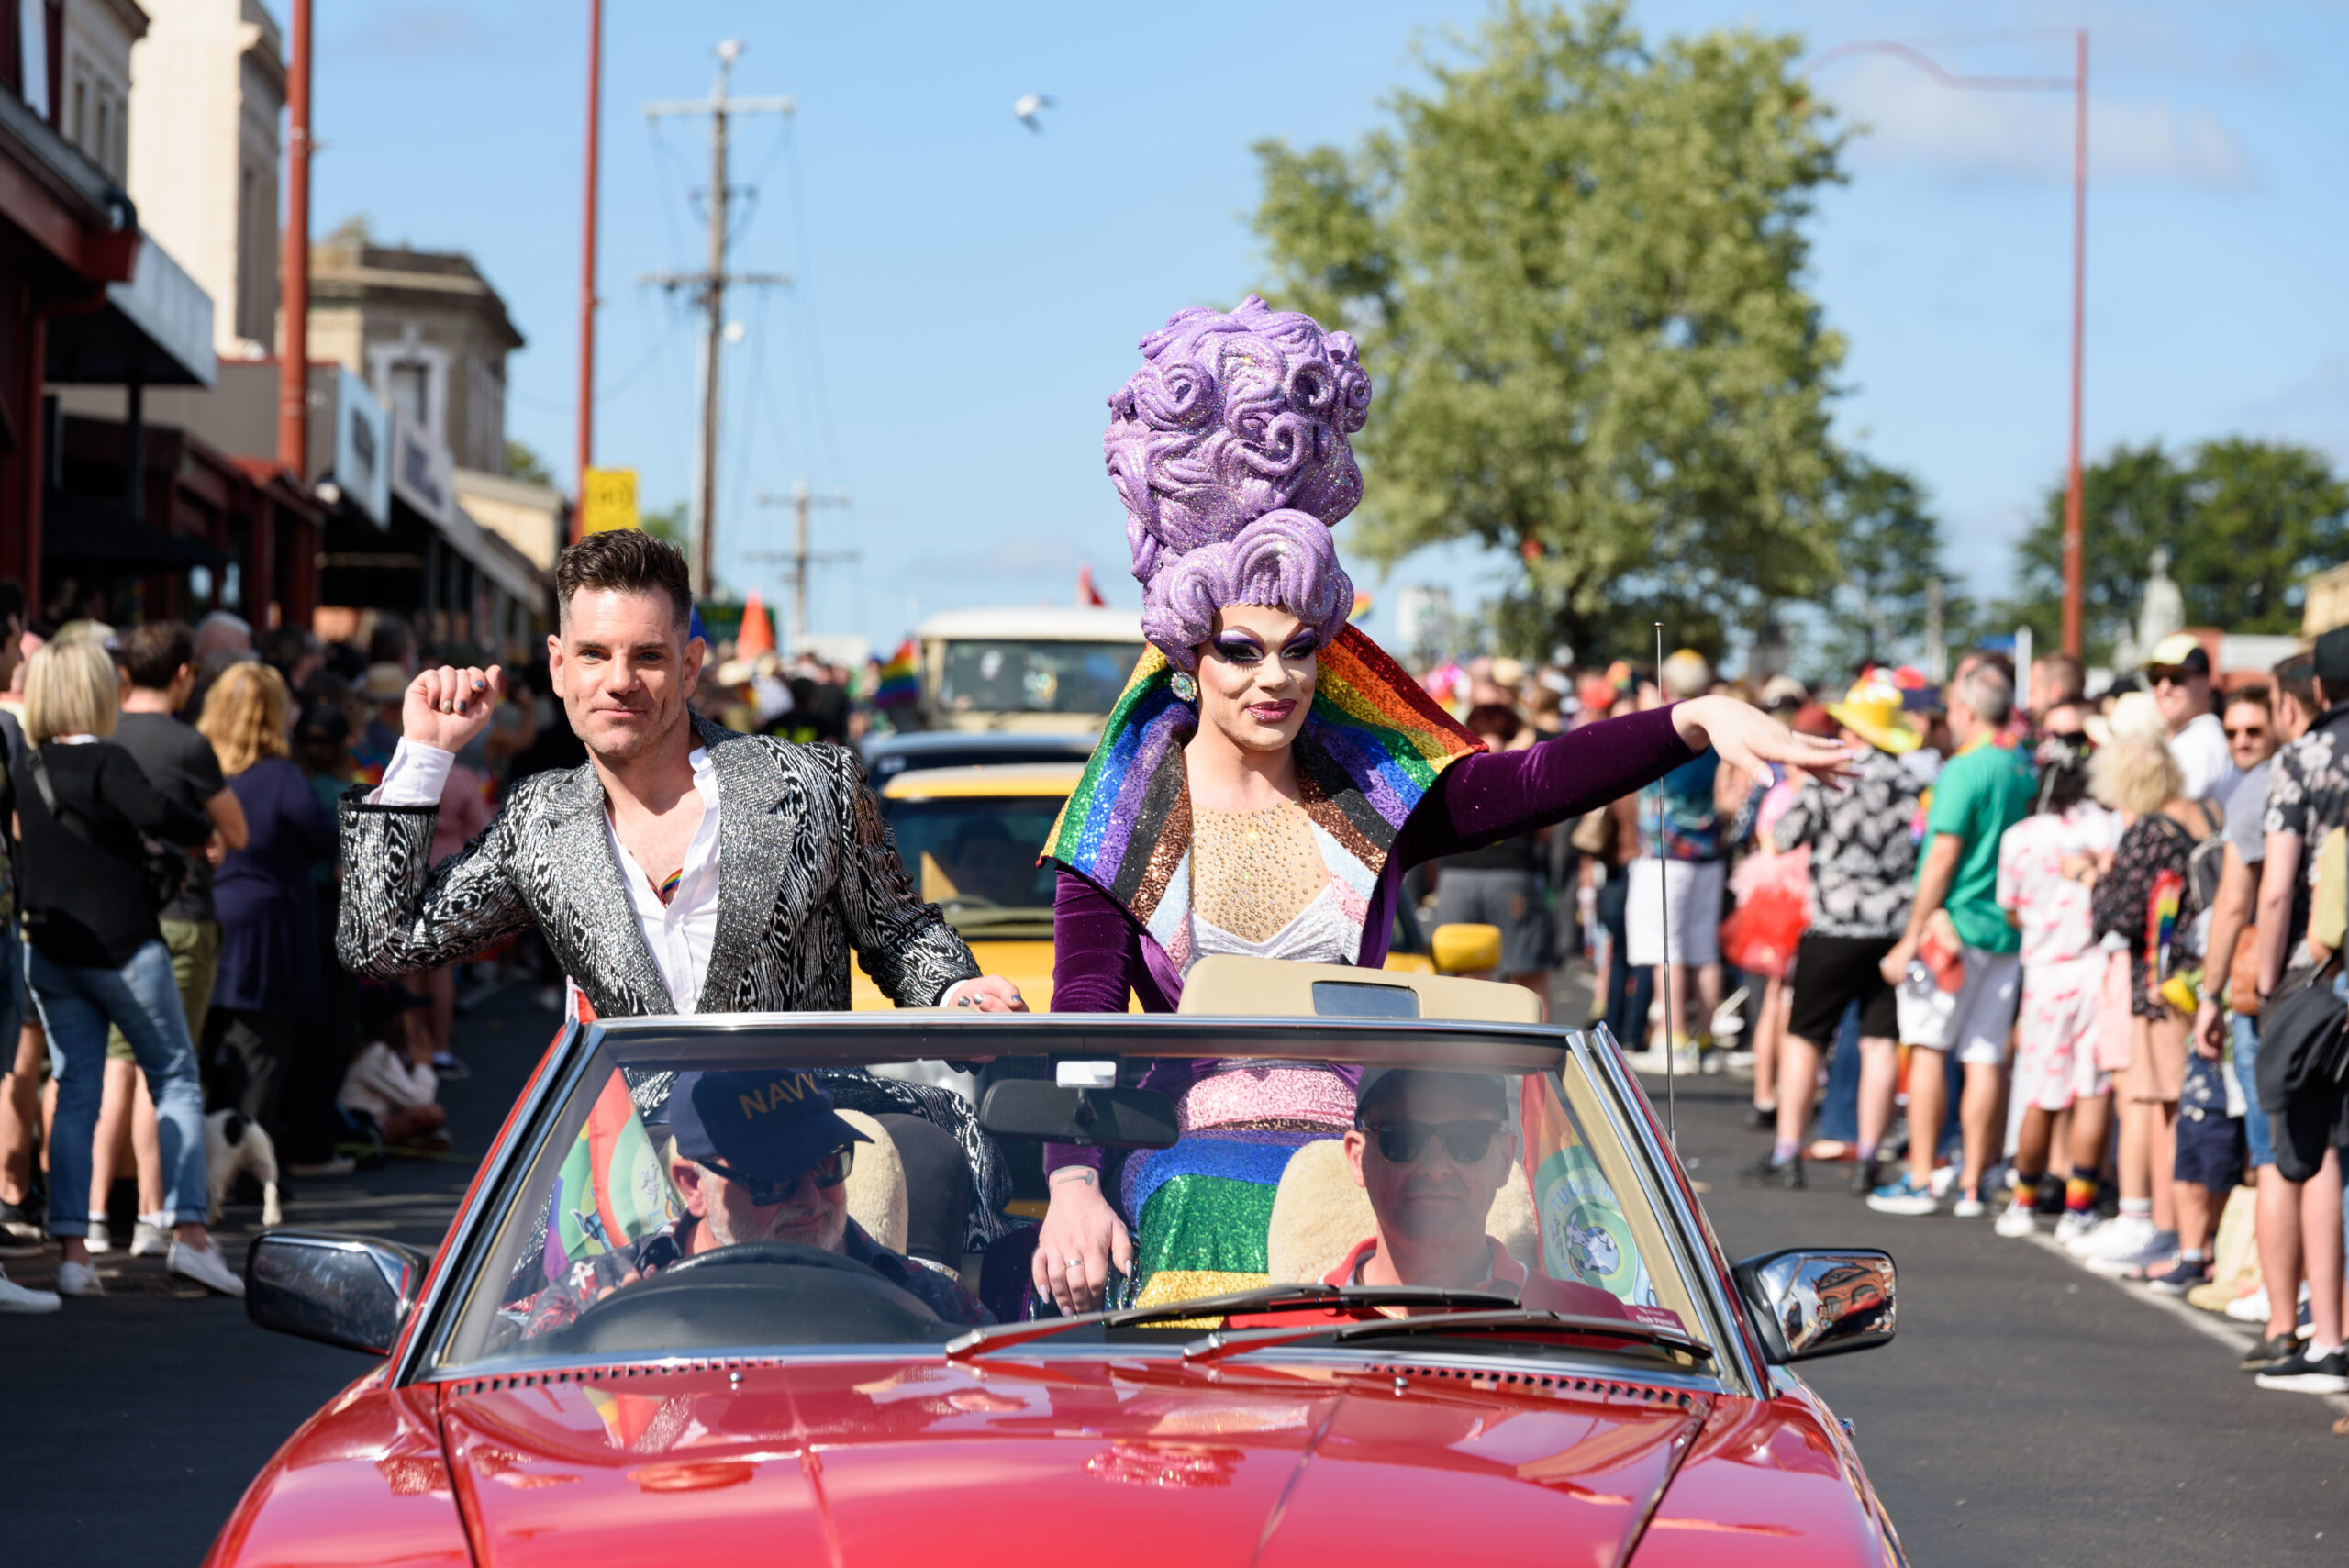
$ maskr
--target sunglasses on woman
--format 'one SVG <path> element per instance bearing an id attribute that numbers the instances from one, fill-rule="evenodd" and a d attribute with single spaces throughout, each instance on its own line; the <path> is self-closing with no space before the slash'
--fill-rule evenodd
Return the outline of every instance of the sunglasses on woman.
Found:
<path id="1" fill-rule="evenodd" d="M 712 1160 L 696 1161 L 703 1168 L 745 1188 L 753 1205 L 763 1208 L 785 1202 L 797 1189 L 799 1176 L 782 1183 L 753 1178 Z M 830 1151 L 803 1174 L 812 1175 L 817 1188 L 829 1190 L 840 1186 L 847 1178 L 853 1165 L 853 1145 L 846 1145 Z"/>
<path id="2" fill-rule="evenodd" d="M 1474 1165 L 1486 1158 L 1495 1138 L 1502 1133 L 1505 1124 L 1494 1120 L 1475 1119 L 1437 1123 L 1400 1119 L 1366 1129 L 1375 1138 L 1382 1158 L 1394 1164 L 1416 1163 L 1432 1137 L 1440 1140 L 1455 1163 Z"/>

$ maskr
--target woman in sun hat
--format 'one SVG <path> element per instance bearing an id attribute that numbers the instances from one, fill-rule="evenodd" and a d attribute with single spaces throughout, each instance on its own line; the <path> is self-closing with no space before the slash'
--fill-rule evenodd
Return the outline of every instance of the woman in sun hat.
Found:
<path id="1" fill-rule="evenodd" d="M 1859 1006 L 1862 1054 L 1855 1192 L 1873 1187 L 1876 1151 L 1892 1119 L 1897 1073 L 1895 995 L 1878 966 L 1908 925 L 1917 847 L 1910 832 L 1923 788 L 1922 781 L 1898 759 L 1916 749 L 1922 739 L 1904 713 L 1902 693 L 1888 682 L 1871 675 L 1854 684 L 1842 701 L 1825 705 L 1845 745 L 1863 750 L 1845 789 L 1832 790 L 1809 780 L 1772 832 L 1781 852 L 1809 845 L 1809 924 L 1795 953 L 1790 1012 L 1779 1067 L 1776 1132 L 1773 1148 L 1743 1173 L 1749 1181 L 1794 1188 L 1806 1184 L 1799 1145 L 1811 1108 L 1821 1050 L 1831 1041 L 1847 1006 Z"/>
<path id="2" fill-rule="evenodd" d="M 1232 312 L 1185 309 L 1141 343 L 1145 363 L 1111 397 L 1104 456 L 1124 506 L 1146 650 L 1043 853 L 1060 870 L 1055 914 L 1055 1011 L 1174 1010 L 1192 963 L 1212 952 L 1379 967 L 1386 955 L 1402 873 L 1410 865 L 1554 823 L 1655 779 L 1709 746 L 1755 773 L 1777 762 L 1833 776 L 1847 762 L 1842 748 L 1798 736 L 1733 698 L 1704 697 L 1578 729 L 1521 750 L 1490 754 L 1348 620 L 1354 595 L 1330 532 L 1361 500 L 1364 484 L 1347 438 L 1364 425 L 1372 391 L 1351 337 L 1252 296 Z M 1063 1311 L 1097 1303 L 1110 1262 L 1141 1282 L 1145 1302 L 1264 1282 L 1264 1251 L 1195 1199 L 1208 1184 L 1183 1146 L 1106 1170 L 1099 1151 L 1048 1150 L 1051 1198 L 1030 1277 Z M 1330 1072 L 1226 1073 L 1213 1061 L 1157 1063 L 1151 1082 L 1175 1098 L 1194 1149 L 1218 1128 L 1281 1128 L 1245 1135 L 1256 1185 L 1278 1180 L 1266 1149 L 1341 1135 L 1353 1121 L 1353 1084 Z"/>

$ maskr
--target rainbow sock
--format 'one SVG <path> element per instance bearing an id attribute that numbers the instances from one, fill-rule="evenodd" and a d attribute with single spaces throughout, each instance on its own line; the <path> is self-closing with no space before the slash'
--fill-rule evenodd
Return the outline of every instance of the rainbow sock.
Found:
<path id="1" fill-rule="evenodd" d="M 2076 1170 L 2065 1184 L 2065 1205 L 2068 1213 L 2085 1214 L 2094 1207 L 2099 1189 L 2099 1181 L 2094 1173 L 2083 1173 Z"/>
<path id="2" fill-rule="evenodd" d="M 1798 1141 L 1779 1140 L 1774 1142 L 1771 1162 L 1775 1165 L 1784 1165 L 1795 1159 L 1800 1146 Z"/>

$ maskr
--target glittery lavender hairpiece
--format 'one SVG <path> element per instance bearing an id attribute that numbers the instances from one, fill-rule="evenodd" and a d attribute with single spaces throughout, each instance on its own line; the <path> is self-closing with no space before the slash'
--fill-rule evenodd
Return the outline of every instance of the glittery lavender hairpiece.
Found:
<path id="1" fill-rule="evenodd" d="M 1182 311 L 1140 343 L 1146 363 L 1108 401 L 1113 415 L 1103 442 L 1108 470 L 1126 506 L 1134 575 L 1148 587 L 1168 560 L 1213 542 L 1230 540 L 1245 526 L 1273 511 L 1291 507 L 1334 527 L 1361 499 L 1362 480 L 1346 437 L 1364 426 L 1372 389 L 1349 333 L 1325 331 L 1305 314 L 1275 311 L 1252 294 L 1230 315 L 1197 307 Z"/>
<path id="2" fill-rule="evenodd" d="M 1141 617 L 1143 634 L 1180 671 L 1197 673 L 1197 648 L 1210 637 L 1218 610 L 1233 606 L 1275 606 L 1296 616 L 1325 645 L 1343 628 L 1353 606 L 1353 587 L 1337 562 L 1330 528 L 1314 516 L 1295 509 L 1274 511 L 1245 526 L 1230 541 L 1208 543 L 1163 564 L 1146 589 Z"/>

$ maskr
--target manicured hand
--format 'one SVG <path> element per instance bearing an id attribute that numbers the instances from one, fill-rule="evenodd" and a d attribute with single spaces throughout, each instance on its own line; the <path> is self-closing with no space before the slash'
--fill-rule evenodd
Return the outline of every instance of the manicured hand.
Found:
<path id="1" fill-rule="evenodd" d="M 1775 766 L 1808 775 L 1829 785 L 1840 785 L 1851 773 L 1861 755 L 1840 742 L 1798 733 L 1747 703 L 1728 696 L 1704 696 L 1677 703 L 1670 711 L 1683 742 L 1698 751 L 1709 745 L 1726 765 L 1760 776 Z"/>
<path id="2" fill-rule="evenodd" d="M 1049 1296 L 1064 1315 L 1099 1310 L 1109 1264 L 1114 1261 L 1119 1273 L 1131 1275 L 1133 1249 L 1126 1228 L 1105 1199 L 1092 1173 L 1079 1166 L 1053 1173 L 1048 1208 L 1031 1262 L 1031 1280 L 1039 1296 Z"/>
<path id="3" fill-rule="evenodd" d="M 1015 984 L 1004 977 L 985 975 L 957 983 L 947 989 L 940 1001 L 942 1006 L 968 1008 L 985 1012 L 1029 1012 L 1030 1008 Z"/>
<path id="4" fill-rule="evenodd" d="M 403 736 L 409 741 L 453 752 L 460 751 L 487 727 L 504 691 L 500 667 L 446 667 L 423 672 L 407 686 L 403 706 Z"/>

